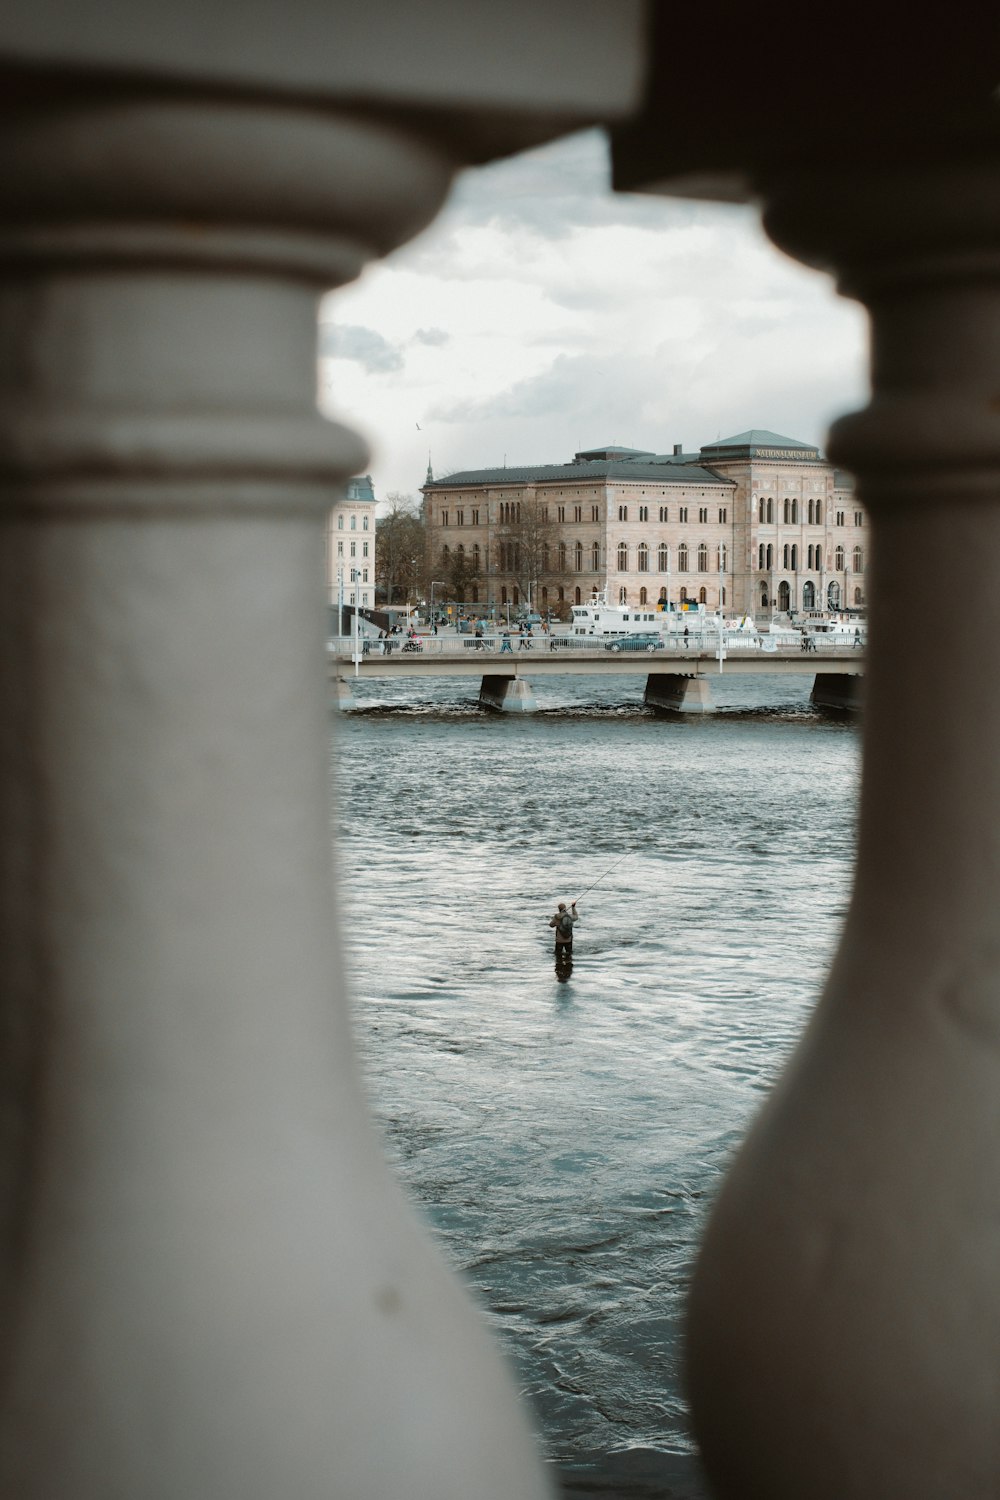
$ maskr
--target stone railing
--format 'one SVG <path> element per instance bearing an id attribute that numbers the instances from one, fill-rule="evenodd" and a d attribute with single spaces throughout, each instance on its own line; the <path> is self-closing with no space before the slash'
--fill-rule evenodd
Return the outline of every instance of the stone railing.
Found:
<path id="1" fill-rule="evenodd" d="M 755 1127 L 715 1208 L 692 1294 L 689 1369 L 697 1432 L 719 1496 L 775 1500 L 994 1497 L 1000 1348 L 996 1260 L 1000 853 L 1000 712 L 991 684 L 1000 435 L 1000 195 L 995 168 L 995 20 L 988 7 L 950 7 L 947 27 L 901 24 L 888 0 L 840 10 L 815 48 L 799 6 L 654 7 L 648 38 L 630 0 L 395 1 L 77 6 L 66 0 L 10 0 L 0 19 L 0 466 L 2 470 L 0 798 L 4 1028 L 0 1081 L 0 1211 L 3 1233 L 0 1491 L 19 1500 L 187 1499 L 524 1500 L 547 1493 L 545 1478 L 503 1368 L 464 1299 L 405 1211 L 368 1134 L 348 1038 L 327 838 L 322 541 L 331 488 L 364 465 L 362 444 L 315 414 L 315 298 L 415 232 L 436 213 L 455 170 L 597 120 L 626 122 L 615 147 L 621 185 L 764 201 L 767 230 L 792 255 L 835 272 L 873 317 L 872 405 L 834 428 L 831 456 L 855 471 L 875 532 L 862 816 L 856 896 L 826 993 L 798 1054 Z M 984 647 L 980 659 L 955 655 L 943 633 L 915 661 L 906 639 L 911 602 L 932 558 Z"/>

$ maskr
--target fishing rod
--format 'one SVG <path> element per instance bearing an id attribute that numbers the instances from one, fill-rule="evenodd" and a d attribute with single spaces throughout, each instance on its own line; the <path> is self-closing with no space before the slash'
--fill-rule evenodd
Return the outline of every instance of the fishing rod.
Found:
<path id="1" fill-rule="evenodd" d="M 622 863 L 634 856 L 637 850 L 630 850 L 605 869 L 599 877 L 578 896 L 572 904 L 573 906 L 604 880 L 608 874 Z"/>

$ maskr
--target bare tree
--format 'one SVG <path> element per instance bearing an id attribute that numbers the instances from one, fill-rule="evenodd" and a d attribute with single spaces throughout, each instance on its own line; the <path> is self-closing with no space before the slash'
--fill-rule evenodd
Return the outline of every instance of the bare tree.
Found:
<path id="1" fill-rule="evenodd" d="M 548 505 L 534 495 L 526 494 L 521 500 L 511 503 L 509 519 L 501 522 L 496 531 L 495 572 L 499 578 L 511 578 L 524 602 L 538 600 L 540 580 L 558 572 L 558 560 L 553 545 L 557 529 L 548 518 Z"/>
<path id="2" fill-rule="evenodd" d="M 446 546 L 441 552 L 438 566 L 442 579 L 447 585 L 450 597 L 461 604 L 467 602 L 466 595 L 482 576 L 477 553 L 467 553 L 462 546 L 452 550 Z"/>
<path id="3" fill-rule="evenodd" d="M 418 499 L 411 495 L 391 491 L 385 498 L 389 508 L 387 515 L 376 520 L 375 556 L 375 572 L 376 586 L 386 604 L 403 602 L 423 591 L 426 568 L 426 530 Z"/>

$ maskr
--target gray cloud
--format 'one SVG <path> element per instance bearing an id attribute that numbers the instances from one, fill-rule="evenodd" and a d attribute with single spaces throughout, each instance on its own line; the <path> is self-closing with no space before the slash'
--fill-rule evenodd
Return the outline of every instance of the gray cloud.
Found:
<path id="1" fill-rule="evenodd" d="M 447 331 L 438 327 L 417 329 L 413 336 L 413 341 L 422 344 L 434 347 L 441 347 L 449 343 L 451 336 Z"/>
<path id="2" fill-rule="evenodd" d="M 319 332 L 319 352 L 321 357 L 354 360 L 369 372 L 380 373 L 395 371 L 403 368 L 404 361 L 402 353 L 375 330 L 363 326 L 322 323 Z"/>

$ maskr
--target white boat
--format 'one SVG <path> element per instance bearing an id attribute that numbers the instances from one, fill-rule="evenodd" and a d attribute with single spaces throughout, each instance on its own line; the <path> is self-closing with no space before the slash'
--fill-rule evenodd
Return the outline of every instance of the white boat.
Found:
<path id="1" fill-rule="evenodd" d="M 595 592 L 587 603 L 572 606 L 571 636 L 599 638 L 654 634 L 683 637 L 685 629 L 692 635 L 700 635 L 710 627 L 703 604 L 684 609 L 670 606 L 659 609 L 654 606 L 637 606 L 609 604 L 604 590 Z"/>

